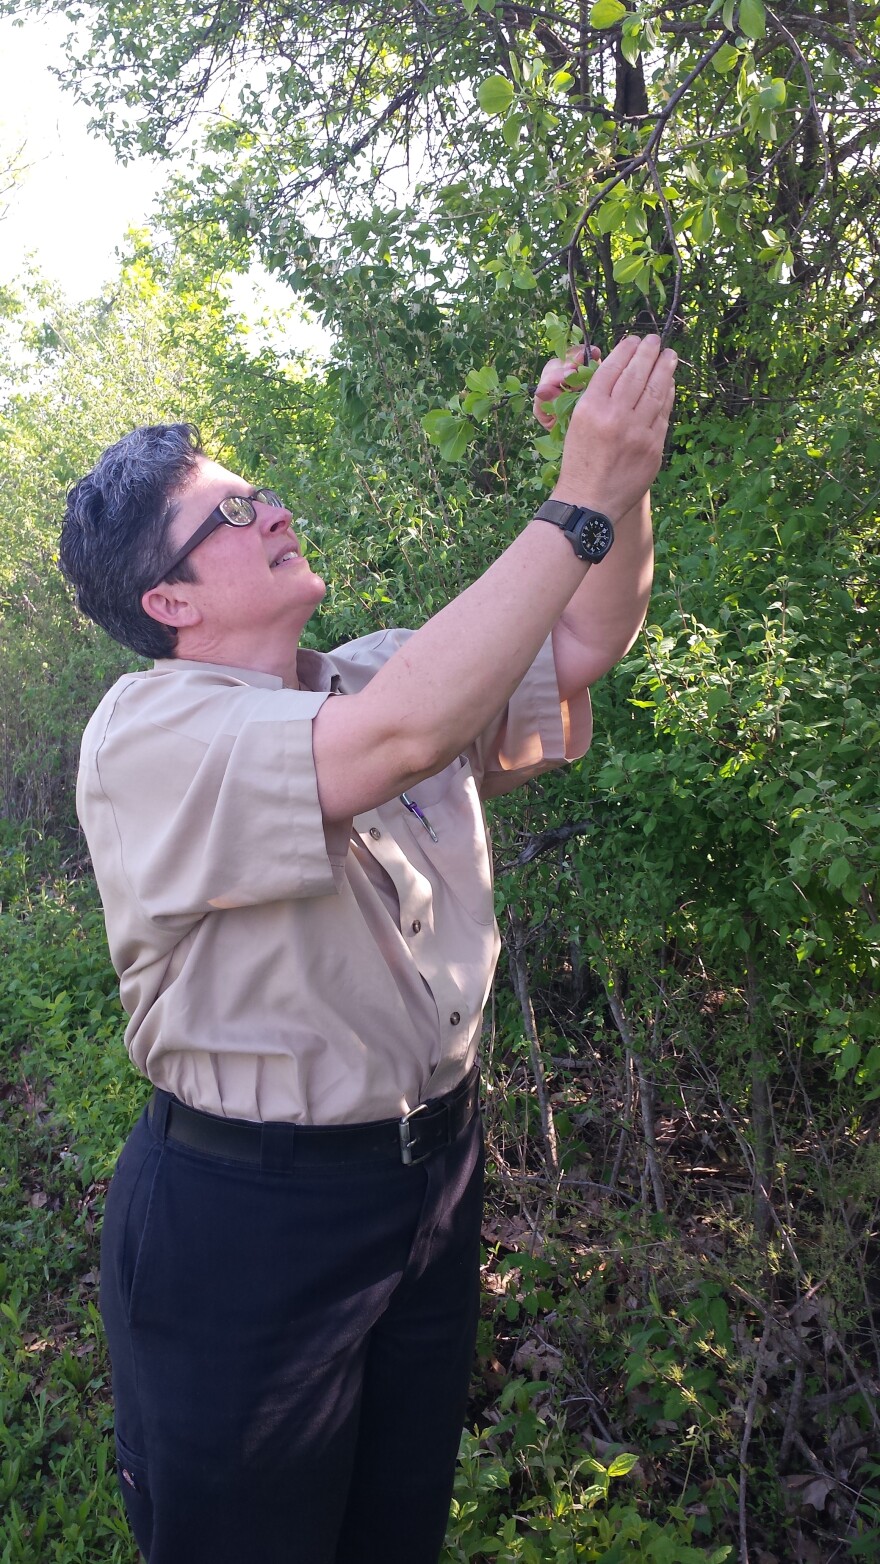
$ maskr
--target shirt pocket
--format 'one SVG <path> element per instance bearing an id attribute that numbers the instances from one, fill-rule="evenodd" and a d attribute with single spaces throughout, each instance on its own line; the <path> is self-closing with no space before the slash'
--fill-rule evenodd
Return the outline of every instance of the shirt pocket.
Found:
<path id="1" fill-rule="evenodd" d="M 484 814 L 475 779 L 469 761 L 460 756 L 453 764 L 409 791 L 408 796 L 420 809 L 432 828 L 436 841 L 418 818 L 407 810 L 409 832 L 434 874 L 474 921 L 484 926 L 492 926 L 495 922 L 491 854 Z"/>

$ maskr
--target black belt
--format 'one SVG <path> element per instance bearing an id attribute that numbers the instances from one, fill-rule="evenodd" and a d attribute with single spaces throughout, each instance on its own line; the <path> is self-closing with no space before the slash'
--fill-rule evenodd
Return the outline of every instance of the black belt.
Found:
<path id="1" fill-rule="evenodd" d="M 424 1102 L 399 1118 L 352 1124 L 318 1126 L 225 1119 L 186 1106 L 164 1091 L 156 1090 L 148 1108 L 149 1121 L 157 1134 L 199 1151 L 228 1160 L 257 1165 L 268 1171 L 288 1171 L 300 1165 L 341 1164 L 374 1161 L 414 1165 L 423 1161 L 434 1152 L 451 1143 L 474 1116 L 479 1103 L 479 1070 L 476 1063 L 462 1082 L 447 1094 Z"/>

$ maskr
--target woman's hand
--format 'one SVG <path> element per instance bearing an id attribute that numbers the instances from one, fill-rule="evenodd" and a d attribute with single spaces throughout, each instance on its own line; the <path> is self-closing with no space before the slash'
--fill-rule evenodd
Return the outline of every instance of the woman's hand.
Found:
<path id="1" fill-rule="evenodd" d="M 533 403 L 534 416 L 545 430 L 551 430 L 556 422 L 556 418 L 547 405 L 553 402 L 566 388 L 567 377 L 575 370 L 581 368 L 585 360 L 585 349 L 583 345 L 576 345 L 571 348 L 564 359 L 554 358 L 548 361 L 543 368 Z M 601 352 L 596 346 L 590 349 L 592 360 L 597 363 L 601 362 Z"/>
<path id="2" fill-rule="evenodd" d="M 674 374 L 678 356 L 671 350 L 663 349 L 660 337 L 653 335 L 640 339 L 634 336 L 624 338 L 599 366 L 575 404 L 565 437 L 559 477 L 551 497 L 602 510 L 616 521 L 640 501 L 652 483 L 661 462 L 665 437 L 674 398 Z"/>

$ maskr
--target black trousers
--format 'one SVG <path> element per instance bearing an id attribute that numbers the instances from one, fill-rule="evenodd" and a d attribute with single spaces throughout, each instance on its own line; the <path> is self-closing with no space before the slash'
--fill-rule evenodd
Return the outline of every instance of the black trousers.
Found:
<path id="1" fill-rule="evenodd" d="M 138 1547 L 151 1564 L 436 1564 L 445 1532 L 476 1331 L 483 1154 L 479 1116 L 448 1146 L 417 1166 L 362 1164 L 271 1173 L 204 1154 L 165 1139 L 161 1112 L 151 1125 L 145 1114 L 128 1137 L 108 1193 L 102 1244 L 101 1305 L 112 1360 L 120 1486 Z"/>

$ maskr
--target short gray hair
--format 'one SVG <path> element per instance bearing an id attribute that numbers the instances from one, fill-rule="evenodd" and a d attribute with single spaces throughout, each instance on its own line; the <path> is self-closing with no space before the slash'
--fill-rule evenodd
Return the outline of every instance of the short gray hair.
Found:
<path id="1" fill-rule="evenodd" d="M 203 452 L 199 431 L 189 423 L 139 427 L 105 450 L 94 468 L 69 490 L 60 543 L 59 567 L 75 588 L 78 607 L 118 641 L 145 657 L 161 658 L 175 655 L 176 631 L 147 615 L 141 604 L 141 595 L 157 581 L 166 578 L 162 563 L 173 556 L 167 534 L 174 512 L 168 495 L 185 485 Z M 187 558 L 166 579 L 181 581 L 197 580 L 195 568 Z"/>

